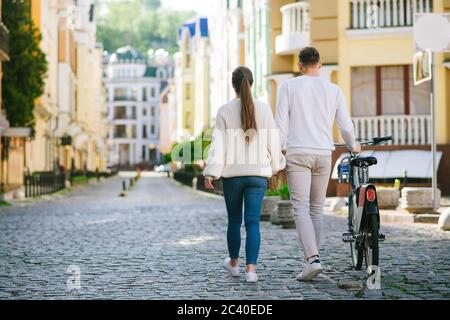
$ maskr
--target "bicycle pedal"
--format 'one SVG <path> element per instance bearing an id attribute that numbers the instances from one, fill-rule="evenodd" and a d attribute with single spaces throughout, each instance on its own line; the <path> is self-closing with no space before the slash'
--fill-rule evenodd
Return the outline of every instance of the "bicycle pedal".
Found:
<path id="1" fill-rule="evenodd" d="M 385 234 L 381 233 L 379 235 L 379 241 L 384 241 L 386 238 Z"/>
<path id="2" fill-rule="evenodd" d="M 354 242 L 355 240 L 355 238 L 353 234 L 351 233 L 343 233 L 342 236 L 342 241 L 347 243 L 348 242 Z"/>

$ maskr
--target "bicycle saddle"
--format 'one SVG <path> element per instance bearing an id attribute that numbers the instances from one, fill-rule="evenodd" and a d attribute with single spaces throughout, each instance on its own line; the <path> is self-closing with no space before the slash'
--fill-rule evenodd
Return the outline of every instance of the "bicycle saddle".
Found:
<path id="1" fill-rule="evenodd" d="M 351 164 L 352 166 L 361 167 L 366 167 L 371 166 L 377 164 L 377 158 L 373 157 L 374 156 L 370 156 L 368 157 L 361 157 L 355 158 L 351 160 Z"/>

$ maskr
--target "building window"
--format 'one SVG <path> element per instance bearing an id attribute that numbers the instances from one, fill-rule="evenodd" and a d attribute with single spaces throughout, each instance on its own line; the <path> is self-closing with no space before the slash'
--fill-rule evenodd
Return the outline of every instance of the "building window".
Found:
<path id="1" fill-rule="evenodd" d="M 191 87 L 189 83 L 188 82 L 185 86 L 185 98 L 186 100 L 190 100 L 190 89 Z"/>
<path id="2" fill-rule="evenodd" d="M 356 117 L 390 115 L 429 114 L 430 106 L 430 101 L 429 96 L 431 91 L 431 87 L 430 83 L 425 83 L 418 86 L 413 86 L 412 71 L 412 65 L 401 65 L 399 66 L 385 66 L 363 67 L 356 67 L 352 68 L 352 115 Z"/>
<path id="3" fill-rule="evenodd" d="M 130 127 L 130 131 L 128 135 L 128 138 L 132 138 L 135 139 L 137 135 L 136 134 L 136 127 L 137 126 L 133 125 L 131 126 Z"/>
<path id="4" fill-rule="evenodd" d="M 191 116 L 190 112 L 186 112 L 185 115 L 185 127 L 186 129 L 190 129 L 191 127 Z"/>
<path id="5" fill-rule="evenodd" d="M 126 113 L 126 107 L 124 106 L 116 106 L 114 109 L 114 119 L 125 119 L 127 118 Z"/>
<path id="6" fill-rule="evenodd" d="M 151 88 L 151 97 L 155 97 L 156 96 L 156 92 L 155 88 Z"/>
<path id="7" fill-rule="evenodd" d="M 155 108 L 153 105 L 151 108 L 151 116 L 154 117 L 155 115 Z"/>
<path id="8" fill-rule="evenodd" d="M 186 55 L 186 68 L 190 68 L 191 60 L 190 54 L 188 52 Z"/>
<path id="9" fill-rule="evenodd" d="M 141 149 L 142 149 L 141 154 L 142 160 L 145 160 L 146 158 L 146 147 L 144 144 Z"/>
<path id="10" fill-rule="evenodd" d="M 131 119 L 135 119 L 137 118 L 136 113 L 136 106 L 131 106 L 130 108 L 131 112 L 129 117 L 127 118 Z"/>
<path id="11" fill-rule="evenodd" d="M 142 99 L 143 101 L 147 101 L 147 92 L 146 88 L 143 88 L 142 93 Z"/>
<path id="12" fill-rule="evenodd" d="M 155 133 L 155 126 L 153 125 L 151 125 L 151 134 L 154 135 Z"/>
<path id="13" fill-rule="evenodd" d="M 114 101 L 136 101 L 137 99 L 137 89 L 135 88 L 115 88 L 114 91 Z"/>
<path id="14" fill-rule="evenodd" d="M 126 133 L 126 125 L 116 125 L 114 128 L 114 138 L 126 138 L 127 134 Z"/>
<path id="15" fill-rule="evenodd" d="M 147 126 L 145 125 L 143 125 L 142 130 L 142 138 L 145 139 L 147 138 Z"/>
<path id="16" fill-rule="evenodd" d="M 142 112 L 143 116 L 146 116 L 147 114 L 147 108 L 145 107 L 144 106 L 142 111 L 144 112 Z"/>

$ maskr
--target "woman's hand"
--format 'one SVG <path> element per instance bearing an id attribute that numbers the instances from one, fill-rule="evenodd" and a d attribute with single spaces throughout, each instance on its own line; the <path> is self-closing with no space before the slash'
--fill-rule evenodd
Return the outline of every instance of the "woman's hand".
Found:
<path id="1" fill-rule="evenodd" d="M 210 190 L 214 190 L 213 179 L 210 177 L 205 177 L 204 182 L 205 189 L 206 188 Z"/>

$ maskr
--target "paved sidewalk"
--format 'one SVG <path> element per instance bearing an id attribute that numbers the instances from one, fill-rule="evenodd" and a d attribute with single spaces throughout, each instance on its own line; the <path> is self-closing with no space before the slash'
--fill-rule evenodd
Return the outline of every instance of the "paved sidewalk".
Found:
<path id="1" fill-rule="evenodd" d="M 382 267 L 381 290 L 343 289 L 342 285 L 361 285 L 365 280 L 364 272 L 351 270 L 349 266 L 348 248 L 339 238 L 345 227 L 345 218 L 325 215 L 324 220 L 326 229 L 322 257 L 325 273 L 312 283 L 300 283 L 294 279 L 300 268 L 301 253 L 295 230 L 284 230 L 267 222 L 262 223 L 262 244 L 258 270 L 260 281 L 256 284 L 245 284 L 243 275 L 238 279 L 231 278 L 222 269 L 221 263 L 226 255 L 226 213 L 223 201 L 191 190 L 165 177 L 143 177 L 126 198 L 118 198 L 122 181 L 117 177 L 98 184 L 76 189 L 64 195 L 0 208 L 0 299 L 174 299 L 180 298 L 193 299 L 353 299 L 357 298 L 376 299 L 421 299 L 450 298 L 450 234 L 439 231 L 432 225 L 386 225 L 383 229 L 388 239 L 381 245 Z M 68 268 L 72 265 L 79 266 L 81 273 L 80 290 L 67 289 Z"/>

